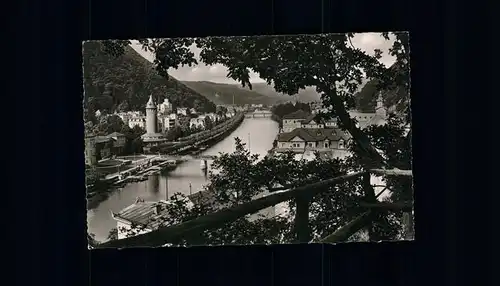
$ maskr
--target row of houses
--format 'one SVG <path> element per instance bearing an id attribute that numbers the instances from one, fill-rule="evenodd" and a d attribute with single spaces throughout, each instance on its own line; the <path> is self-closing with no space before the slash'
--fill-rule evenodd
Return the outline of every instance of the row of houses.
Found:
<path id="1" fill-rule="evenodd" d="M 157 130 L 164 133 L 174 127 L 179 125 L 180 116 L 187 116 L 186 109 L 184 108 L 178 108 L 178 112 L 169 114 L 161 113 L 157 113 L 157 121 L 158 125 Z M 191 118 L 189 124 L 191 128 L 195 127 L 200 128 L 205 128 L 205 118 L 208 117 L 214 122 L 220 121 L 223 117 L 226 118 L 230 118 L 235 115 L 235 111 L 229 111 L 224 115 L 220 115 L 215 113 L 199 114 L 196 118 Z M 117 114 L 123 121 L 126 124 L 131 128 L 137 126 L 144 129 L 146 128 L 146 116 L 138 112 L 129 112 L 127 113 L 119 113 Z M 193 112 L 190 114 L 198 114 Z"/>
<path id="2" fill-rule="evenodd" d="M 338 126 L 336 118 L 324 121 L 320 120 L 317 115 L 322 106 L 316 105 L 311 114 L 301 110 L 296 111 L 282 117 L 282 126 L 276 140 L 276 152 L 282 152 L 287 150 L 291 150 L 297 153 L 301 153 L 309 151 L 330 152 L 337 150 L 345 150 L 351 138 L 350 134 L 341 130 Z M 372 125 L 380 125 L 385 124 L 387 117 L 387 113 L 385 108 L 382 103 L 382 99 L 380 96 L 377 101 L 377 106 L 374 113 L 363 113 L 356 111 L 349 111 L 349 115 L 356 120 L 357 127 L 363 129 Z"/>
<path id="3" fill-rule="evenodd" d="M 190 128 L 198 128 L 205 129 L 206 127 L 206 119 L 208 118 L 214 123 L 216 123 L 222 121 L 222 120 L 231 118 L 235 115 L 235 111 L 229 111 L 224 114 L 224 115 L 213 113 L 202 114 L 197 116 L 196 118 L 191 118 L 190 121 Z"/>

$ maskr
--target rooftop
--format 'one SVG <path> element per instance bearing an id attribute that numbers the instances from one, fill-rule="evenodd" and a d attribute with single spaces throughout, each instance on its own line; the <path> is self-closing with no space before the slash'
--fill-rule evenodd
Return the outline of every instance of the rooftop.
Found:
<path id="1" fill-rule="evenodd" d="M 314 114 L 310 114 L 312 115 L 309 115 L 306 119 L 302 121 L 302 123 L 307 124 L 309 123 L 316 118 L 316 115 Z"/>
<path id="2" fill-rule="evenodd" d="M 340 129 L 336 128 L 330 128 L 326 129 L 320 128 L 297 128 L 287 133 L 282 133 L 278 135 L 278 141 L 283 142 L 287 142 L 293 139 L 293 138 L 298 137 L 307 142 L 313 142 L 327 140 L 333 141 L 337 141 L 341 139 L 347 140 L 351 137 Z"/>
<path id="3" fill-rule="evenodd" d="M 113 132 L 113 133 L 106 135 L 109 137 L 124 137 L 125 135 L 121 133 L 117 132 Z"/>
<path id="4" fill-rule="evenodd" d="M 195 204 L 200 204 L 213 206 L 216 202 L 215 198 L 215 194 L 211 191 L 202 190 L 193 194 L 188 196 L 189 199 Z"/>
<path id="5" fill-rule="evenodd" d="M 360 121 L 359 124 L 359 128 L 363 129 L 369 126 L 376 125 L 383 125 L 386 123 L 386 119 L 381 116 L 376 114 L 367 121 Z"/>
<path id="6" fill-rule="evenodd" d="M 153 98 L 151 94 L 149 98 L 149 99 L 146 105 L 146 108 L 156 108 L 156 106 L 153 100 Z"/>
<path id="7" fill-rule="evenodd" d="M 123 220 L 134 224 L 143 226 L 149 229 L 155 229 L 159 227 L 162 221 L 160 218 L 168 217 L 168 212 L 167 210 L 168 202 L 164 201 L 155 202 L 138 200 L 135 203 L 123 209 L 119 212 L 115 214 L 113 212 L 113 217 L 119 220 Z"/>
<path id="8" fill-rule="evenodd" d="M 95 138 L 95 142 L 97 143 L 101 143 L 110 142 L 111 140 L 112 139 L 107 136 L 96 136 Z"/>
<path id="9" fill-rule="evenodd" d="M 165 137 L 164 134 L 160 133 L 146 133 L 140 136 L 142 137 L 143 142 L 156 142 L 165 141 Z"/>

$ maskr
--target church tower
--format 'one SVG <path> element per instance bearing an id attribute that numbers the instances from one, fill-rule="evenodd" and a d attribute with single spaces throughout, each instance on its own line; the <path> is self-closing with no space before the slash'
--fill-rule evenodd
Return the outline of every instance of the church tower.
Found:
<path id="1" fill-rule="evenodd" d="M 157 119 L 158 121 L 157 114 L 157 109 L 152 97 L 152 95 L 150 95 L 150 97 L 146 105 L 146 133 L 149 134 L 153 134 L 157 133 L 157 128 L 158 124 Z"/>
<path id="2" fill-rule="evenodd" d="M 376 115 L 378 115 L 382 117 L 383 118 L 385 118 L 387 114 L 386 109 L 384 106 L 383 102 L 382 91 L 380 91 L 378 95 L 375 111 Z"/>

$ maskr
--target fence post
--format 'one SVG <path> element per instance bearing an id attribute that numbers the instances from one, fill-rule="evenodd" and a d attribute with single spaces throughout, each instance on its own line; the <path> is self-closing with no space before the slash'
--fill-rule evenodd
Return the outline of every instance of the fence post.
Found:
<path id="1" fill-rule="evenodd" d="M 413 215 L 411 211 L 409 212 L 404 212 L 403 215 L 404 235 L 404 239 L 407 240 L 413 240 L 414 238 L 414 232 Z"/>
<path id="2" fill-rule="evenodd" d="M 362 176 L 362 184 L 365 196 L 365 201 L 369 203 L 374 203 L 377 201 L 374 189 L 372 185 L 371 184 L 371 173 L 368 172 Z M 373 210 L 370 215 L 372 223 L 366 227 L 366 228 L 368 235 L 370 241 L 381 241 L 379 233 L 375 230 L 373 223 L 373 222 L 378 215 L 379 215 L 377 211 Z"/>
<path id="3" fill-rule="evenodd" d="M 309 210 L 310 196 L 299 196 L 295 198 L 296 204 L 295 227 L 297 238 L 297 242 L 308 242 L 312 239 L 310 238 L 309 217 Z"/>

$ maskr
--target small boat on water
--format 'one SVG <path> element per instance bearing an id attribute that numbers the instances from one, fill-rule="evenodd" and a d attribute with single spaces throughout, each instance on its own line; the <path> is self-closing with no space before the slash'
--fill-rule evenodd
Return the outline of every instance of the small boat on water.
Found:
<path id="1" fill-rule="evenodd" d="M 201 160 L 200 166 L 201 170 L 205 170 L 207 167 L 207 165 L 206 160 Z"/>
<path id="2" fill-rule="evenodd" d="M 206 150 L 208 148 L 205 146 L 201 146 L 199 149 L 200 152 L 202 152 Z"/>

